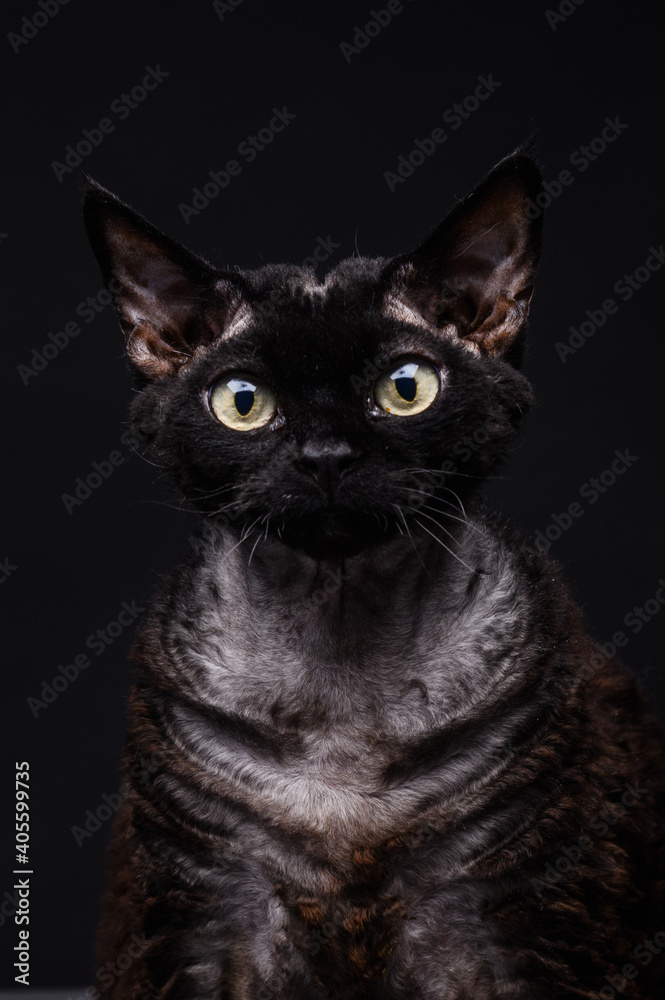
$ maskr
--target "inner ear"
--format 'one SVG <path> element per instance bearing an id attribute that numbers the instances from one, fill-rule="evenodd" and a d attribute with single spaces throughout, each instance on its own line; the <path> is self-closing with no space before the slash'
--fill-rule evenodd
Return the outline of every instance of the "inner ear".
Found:
<path id="1" fill-rule="evenodd" d="M 415 250 L 392 261 L 386 276 L 388 293 L 432 327 L 453 327 L 458 336 L 483 353 L 495 355 L 516 354 L 527 318 L 541 245 L 542 213 L 534 220 L 529 210 L 540 188 L 541 172 L 532 157 L 519 151 L 500 162 L 472 193 L 457 205 L 427 239 Z"/>
<path id="2" fill-rule="evenodd" d="M 110 193 L 90 180 L 84 194 L 84 219 L 90 241 L 101 268 L 104 281 L 110 291 L 125 336 L 128 358 L 136 370 L 146 378 L 158 378 L 174 374 L 180 366 L 190 360 L 196 347 L 222 335 L 243 300 L 239 282 L 228 275 L 219 273 L 176 241 L 172 240 Z"/>

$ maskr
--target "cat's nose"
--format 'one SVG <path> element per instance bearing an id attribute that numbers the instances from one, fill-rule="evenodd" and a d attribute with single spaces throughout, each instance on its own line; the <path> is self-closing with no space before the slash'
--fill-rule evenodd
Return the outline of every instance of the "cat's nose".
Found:
<path id="1" fill-rule="evenodd" d="M 360 452 L 346 443 L 324 446 L 313 444 L 306 444 L 295 464 L 304 472 L 314 478 L 324 492 L 332 496 L 336 490 L 342 477 L 351 467 L 357 463 L 360 456 Z"/>

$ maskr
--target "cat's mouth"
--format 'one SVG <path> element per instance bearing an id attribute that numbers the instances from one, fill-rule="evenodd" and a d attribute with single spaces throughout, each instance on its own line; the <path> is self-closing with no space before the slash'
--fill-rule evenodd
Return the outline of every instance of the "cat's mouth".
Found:
<path id="1" fill-rule="evenodd" d="M 365 511 L 355 512 L 328 510 L 321 513 L 304 515 L 290 520 L 280 527 L 278 536 L 282 542 L 318 560 L 336 560 L 349 558 L 370 547 L 385 541 L 395 534 L 396 528 L 392 520 Z"/>

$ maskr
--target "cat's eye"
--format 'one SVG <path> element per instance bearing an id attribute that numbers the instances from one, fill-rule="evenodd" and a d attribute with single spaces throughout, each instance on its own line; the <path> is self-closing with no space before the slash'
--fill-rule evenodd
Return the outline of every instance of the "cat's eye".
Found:
<path id="1" fill-rule="evenodd" d="M 276 413 L 277 405 L 274 393 L 263 381 L 251 375 L 242 373 L 234 373 L 215 382 L 209 392 L 209 405 L 216 417 L 226 426 L 235 430 L 244 431 L 259 428 L 268 423 Z"/>
<path id="2" fill-rule="evenodd" d="M 432 404 L 438 393 L 440 384 L 438 370 L 427 361 L 407 361 L 382 376 L 374 384 L 374 399 L 377 405 L 387 413 L 403 416 L 420 413 Z"/>

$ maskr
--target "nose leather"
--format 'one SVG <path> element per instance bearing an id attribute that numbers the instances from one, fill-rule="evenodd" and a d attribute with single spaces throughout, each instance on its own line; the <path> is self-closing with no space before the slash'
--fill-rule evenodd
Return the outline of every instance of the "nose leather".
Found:
<path id="1" fill-rule="evenodd" d="M 305 445 L 300 456 L 296 461 L 297 466 L 316 481 L 323 491 L 332 497 L 338 487 L 343 476 L 351 467 L 357 463 L 359 456 L 357 450 L 346 444 L 338 444 L 329 446 Z"/>

